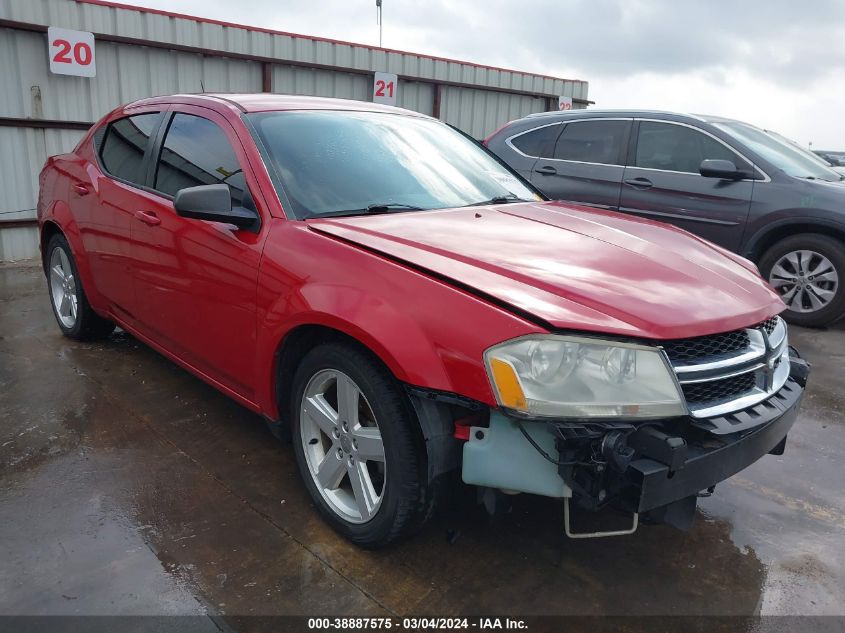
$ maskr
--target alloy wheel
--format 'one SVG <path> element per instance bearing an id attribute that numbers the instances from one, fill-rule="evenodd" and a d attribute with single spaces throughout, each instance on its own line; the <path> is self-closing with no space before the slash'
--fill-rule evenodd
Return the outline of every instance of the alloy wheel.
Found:
<path id="1" fill-rule="evenodd" d="M 374 517 L 384 496 L 387 473 L 384 446 L 380 430 L 372 408 L 356 383 L 348 375 L 333 369 L 318 371 L 307 383 L 300 406 L 300 439 L 310 475 L 317 490 L 332 510 L 343 519 L 352 523 L 365 523 Z"/>
<path id="2" fill-rule="evenodd" d="M 53 249 L 50 259 L 50 268 L 49 277 L 52 302 L 61 324 L 68 329 L 72 329 L 77 321 L 78 302 L 76 281 L 68 257 L 63 248 L 58 247 Z"/>
<path id="3" fill-rule="evenodd" d="M 774 264 L 769 275 L 769 282 L 781 295 L 782 299 L 792 311 L 802 313 L 815 312 L 824 308 L 835 298 L 839 284 L 839 275 L 832 263 L 827 257 L 815 251 L 809 250 L 797 250 L 785 254 Z"/>

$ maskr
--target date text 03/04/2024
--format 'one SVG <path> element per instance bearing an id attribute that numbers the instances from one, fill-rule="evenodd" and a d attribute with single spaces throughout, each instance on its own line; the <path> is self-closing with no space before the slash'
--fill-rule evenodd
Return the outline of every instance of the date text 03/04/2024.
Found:
<path id="1" fill-rule="evenodd" d="M 446 630 L 450 629 L 467 630 L 527 630 L 527 623 L 522 619 L 493 617 L 465 618 L 408 617 L 400 618 L 308 618 L 308 628 L 314 630 L 376 630 L 381 629 L 388 630 L 392 629 L 403 630 Z"/>

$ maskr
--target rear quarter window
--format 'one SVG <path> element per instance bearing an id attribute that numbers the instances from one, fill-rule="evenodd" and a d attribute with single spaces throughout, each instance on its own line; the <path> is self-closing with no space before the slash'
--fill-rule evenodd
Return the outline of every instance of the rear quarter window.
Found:
<path id="1" fill-rule="evenodd" d="M 102 166 L 105 171 L 116 178 L 136 184 L 144 184 L 143 161 L 151 135 L 156 128 L 160 117 L 160 113 L 147 113 L 128 117 L 114 121 L 106 127 L 104 135 L 99 145 L 99 154 Z"/>
<path id="2" fill-rule="evenodd" d="M 521 152 L 527 156 L 540 158 L 551 157 L 557 137 L 561 130 L 560 124 L 552 124 L 531 130 L 517 135 L 511 138 L 510 143 Z"/>

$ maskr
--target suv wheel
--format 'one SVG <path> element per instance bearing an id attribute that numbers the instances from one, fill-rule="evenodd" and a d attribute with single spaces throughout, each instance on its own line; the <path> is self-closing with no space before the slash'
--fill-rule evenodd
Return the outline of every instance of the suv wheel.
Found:
<path id="1" fill-rule="evenodd" d="M 830 324 L 845 314 L 845 245 L 835 239 L 819 234 L 802 234 L 785 238 L 770 248 L 760 260 L 760 272 L 781 295 L 788 308 L 784 315 L 790 323 L 811 327 L 818 327 Z"/>
<path id="2" fill-rule="evenodd" d="M 52 237 L 48 244 L 45 260 L 51 303 L 57 323 L 65 336 L 77 340 L 85 340 L 103 337 L 111 333 L 115 327 L 114 323 L 103 318 L 96 314 L 88 303 L 70 248 L 64 236 L 57 234 Z"/>
<path id="3" fill-rule="evenodd" d="M 364 547 L 383 546 L 418 528 L 426 518 L 429 492 L 422 444 L 417 422 L 404 393 L 391 374 L 375 359 L 355 346 L 343 343 L 329 343 L 315 348 L 303 358 L 294 376 L 291 418 L 293 425 L 293 443 L 299 469 L 309 493 L 321 514 L 334 529 L 353 542 Z"/>

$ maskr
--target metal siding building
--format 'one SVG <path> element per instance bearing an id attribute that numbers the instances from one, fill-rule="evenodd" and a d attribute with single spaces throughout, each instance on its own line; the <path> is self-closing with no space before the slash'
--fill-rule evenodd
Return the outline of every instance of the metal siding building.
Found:
<path id="1" fill-rule="evenodd" d="M 34 222 L 39 170 L 48 156 L 71 150 L 93 122 L 118 105 L 149 96 L 184 92 L 272 92 L 370 100 L 374 71 L 395 73 L 399 78 L 396 105 L 440 118 L 481 139 L 507 120 L 557 107 L 558 95 L 571 96 L 576 108 L 588 105 L 588 83 L 357 44 L 240 25 L 96 0 L 0 0 L 0 166 L 0 261 L 35 257 L 38 249 Z M 96 40 L 96 78 L 75 77 L 50 74 L 46 33 L 48 25 L 93 32 Z"/>

